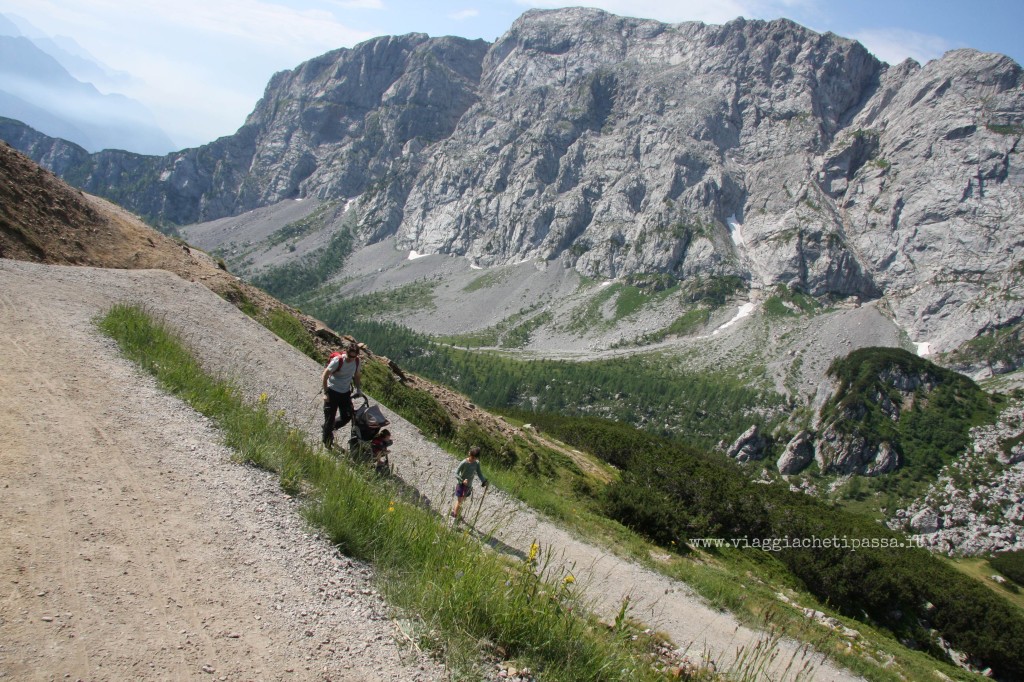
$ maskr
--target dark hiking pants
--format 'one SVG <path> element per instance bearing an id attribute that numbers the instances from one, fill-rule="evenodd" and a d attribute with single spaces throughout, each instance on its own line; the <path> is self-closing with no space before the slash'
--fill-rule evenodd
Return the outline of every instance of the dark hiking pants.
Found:
<path id="1" fill-rule="evenodd" d="M 324 403 L 323 441 L 327 445 L 333 444 L 333 431 L 349 423 L 354 415 L 354 410 L 350 392 L 341 393 L 328 388 L 327 399 Z M 340 417 L 336 422 L 336 415 Z"/>

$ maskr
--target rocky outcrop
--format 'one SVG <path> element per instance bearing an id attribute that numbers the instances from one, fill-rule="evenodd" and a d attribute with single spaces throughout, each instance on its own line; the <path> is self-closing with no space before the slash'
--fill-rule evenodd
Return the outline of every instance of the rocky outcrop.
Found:
<path id="1" fill-rule="evenodd" d="M 786 449 L 777 461 L 777 467 L 779 472 L 784 475 L 796 474 L 802 471 L 814 461 L 815 452 L 814 447 L 813 434 L 805 430 L 797 434 L 787 445 Z"/>
<path id="2" fill-rule="evenodd" d="M 1013 456 L 1024 436 L 1024 406 L 1017 401 L 1004 410 L 995 424 L 977 427 L 971 430 L 972 448 L 945 468 L 923 497 L 904 508 L 893 512 L 888 522 L 889 527 L 910 532 L 923 547 L 953 556 L 977 556 L 1002 551 L 1024 549 L 1024 462 Z"/>
<path id="3" fill-rule="evenodd" d="M 741 463 L 761 460 L 766 456 L 768 443 L 766 438 L 760 433 L 757 425 L 752 425 L 749 429 L 739 436 L 725 453 L 730 457 Z"/>
<path id="4" fill-rule="evenodd" d="M 871 91 L 883 68 L 857 42 L 811 33 L 791 22 L 732 22 L 724 26 L 674 25 L 617 17 L 593 10 L 572 9 L 553 12 L 528 12 L 494 45 L 485 60 L 480 99 L 418 177 L 397 235 L 402 244 L 420 252 L 446 251 L 464 254 L 485 265 L 527 258 L 558 258 L 586 274 L 611 278 L 638 272 L 669 272 L 682 280 L 700 274 L 735 274 L 758 283 L 784 281 L 816 294 L 873 296 L 879 293 L 852 253 L 829 234 L 840 227 L 834 219 L 822 224 L 803 200 L 816 193 L 807 169 L 823 142 L 842 127 L 842 117 Z M 782 202 L 787 182 L 800 197 Z M 767 208 L 772 225 L 753 218 Z"/>
<path id="5" fill-rule="evenodd" d="M 911 338 L 941 352 L 1024 318 L 1024 279 L 1015 250 L 1024 227 L 1020 137 L 1024 134 L 1024 74 L 1006 57 L 959 49 L 927 64 L 883 65 L 855 41 L 811 31 L 786 20 L 670 24 L 619 17 L 594 9 L 528 11 L 494 43 L 412 35 L 380 38 L 321 56 L 276 76 L 238 134 L 160 158 L 106 152 L 92 155 L 0 126 L 34 157 L 91 192 L 106 196 L 164 225 L 228 216 L 291 197 L 357 202 L 360 239 L 372 242 L 392 235 L 400 246 L 422 253 L 458 253 L 484 266 L 533 259 L 560 261 L 586 275 L 608 277 L 657 273 L 681 282 L 729 274 L 750 287 L 786 286 L 817 297 L 885 298 L 887 309 Z"/>
<path id="6" fill-rule="evenodd" d="M 925 508 L 915 514 L 910 520 L 908 524 L 910 529 L 916 533 L 934 533 L 942 526 L 942 519 L 935 510 L 929 508 Z"/>
<path id="7" fill-rule="evenodd" d="M 875 476 L 893 471 L 900 466 L 900 458 L 898 453 L 889 442 L 873 443 L 855 430 L 847 433 L 839 429 L 832 423 L 820 435 L 816 444 L 815 459 L 822 474 L 832 473 L 842 475 L 858 474 L 868 476 Z"/>
<path id="8" fill-rule="evenodd" d="M 909 457 L 908 465 L 926 467 L 915 474 L 933 476 L 940 465 L 933 458 L 957 456 L 946 447 L 968 435 L 972 422 L 984 413 L 994 414 L 990 397 L 968 378 L 899 348 L 860 348 L 832 364 L 827 372 L 834 381 L 832 394 L 821 406 L 815 423 L 819 434 L 815 444 L 816 460 L 822 473 L 853 474 L 876 476 L 894 471 L 904 464 L 904 454 Z"/>

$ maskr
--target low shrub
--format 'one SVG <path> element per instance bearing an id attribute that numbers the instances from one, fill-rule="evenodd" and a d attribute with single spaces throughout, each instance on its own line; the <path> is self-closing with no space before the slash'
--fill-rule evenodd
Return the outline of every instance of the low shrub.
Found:
<path id="1" fill-rule="evenodd" d="M 1024 586 L 1024 549 L 995 554 L 989 561 L 990 566 L 1020 586 Z"/>

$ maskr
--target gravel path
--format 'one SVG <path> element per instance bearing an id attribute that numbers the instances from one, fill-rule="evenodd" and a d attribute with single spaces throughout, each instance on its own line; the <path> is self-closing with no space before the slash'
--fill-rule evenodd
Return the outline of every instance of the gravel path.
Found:
<path id="1" fill-rule="evenodd" d="M 0 603 L 0 676 L 12 679 L 264 679 L 425 680 L 446 678 L 445 669 L 408 647 L 374 588 L 372 568 L 342 557 L 303 526 L 293 502 L 278 490 L 273 477 L 233 463 L 206 420 L 177 400 L 163 394 L 94 329 L 92 319 L 117 301 L 138 301 L 177 330 L 211 371 L 233 378 L 251 399 L 266 392 L 271 406 L 313 435 L 317 431 L 319 367 L 206 289 L 159 270 L 122 271 L 37 265 L 0 259 L 0 436 L 4 443 L 0 479 L 7 503 L 0 507 L 3 552 L 0 556 L 0 582 L 7 589 Z M 522 554 L 535 539 L 576 575 L 600 614 L 611 619 L 629 594 L 634 616 L 665 632 L 693 658 L 709 657 L 725 670 L 741 647 L 751 651 L 763 635 L 706 605 L 685 586 L 577 540 L 495 490 L 487 495 L 478 525 L 501 519 L 494 543 L 499 550 Z M 440 506 L 447 506 L 453 459 L 398 416 L 393 419 L 395 473 Z M 782 668 L 802 669 L 805 661 L 796 642 L 782 641 L 774 677 L 783 678 Z M 814 656 L 814 680 L 858 679 Z"/>
<path id="2" fill-rule="evenodd" d="M 171 680 L 440 680 L 448 677 L 444 669 L 407 645 L 374 586 L 372 567 L 345 558 L 304 526 L 293 500 L 281 492 L 274 476 L 232 462 L 217 433 L 203 417 L 157 388 L 152 379 L 121 358 L 114 344 L 96 332 L 92 319 L 118 300 L 138 301 L 179 329 L 221 368 L 247 366 L 274 385 L 266 368 L 277 363 L 282 373 L 308 377 L 310 367 L 208 290 L 162 271 L 122 271 L 46 266 L 0 260 L 0 484 L 4 498 L 0 511 L 0 680 Z M 281 349 L 258 359 L 255 348 Z"/>

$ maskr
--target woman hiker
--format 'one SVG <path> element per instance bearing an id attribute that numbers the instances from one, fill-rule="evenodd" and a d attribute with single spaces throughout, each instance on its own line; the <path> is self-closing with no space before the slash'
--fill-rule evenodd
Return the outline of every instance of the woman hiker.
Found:
<path id="1" fill-rule="evenodd" d="M 333 432 L 350 421 L 354 415 L 351 391 L 353 384 L 358 391 L 361 387 L 361 376 L 359 364 L 359 345 L 350 343 L 344 354 L 335 353 L 322 373 L 323 407 L 324 416 L 323 431 L 323 443 L 328 449 L 332 447 L 334 438 Z M 335 415 L 340 412 L 340 422 L 335 423 Z"/>

